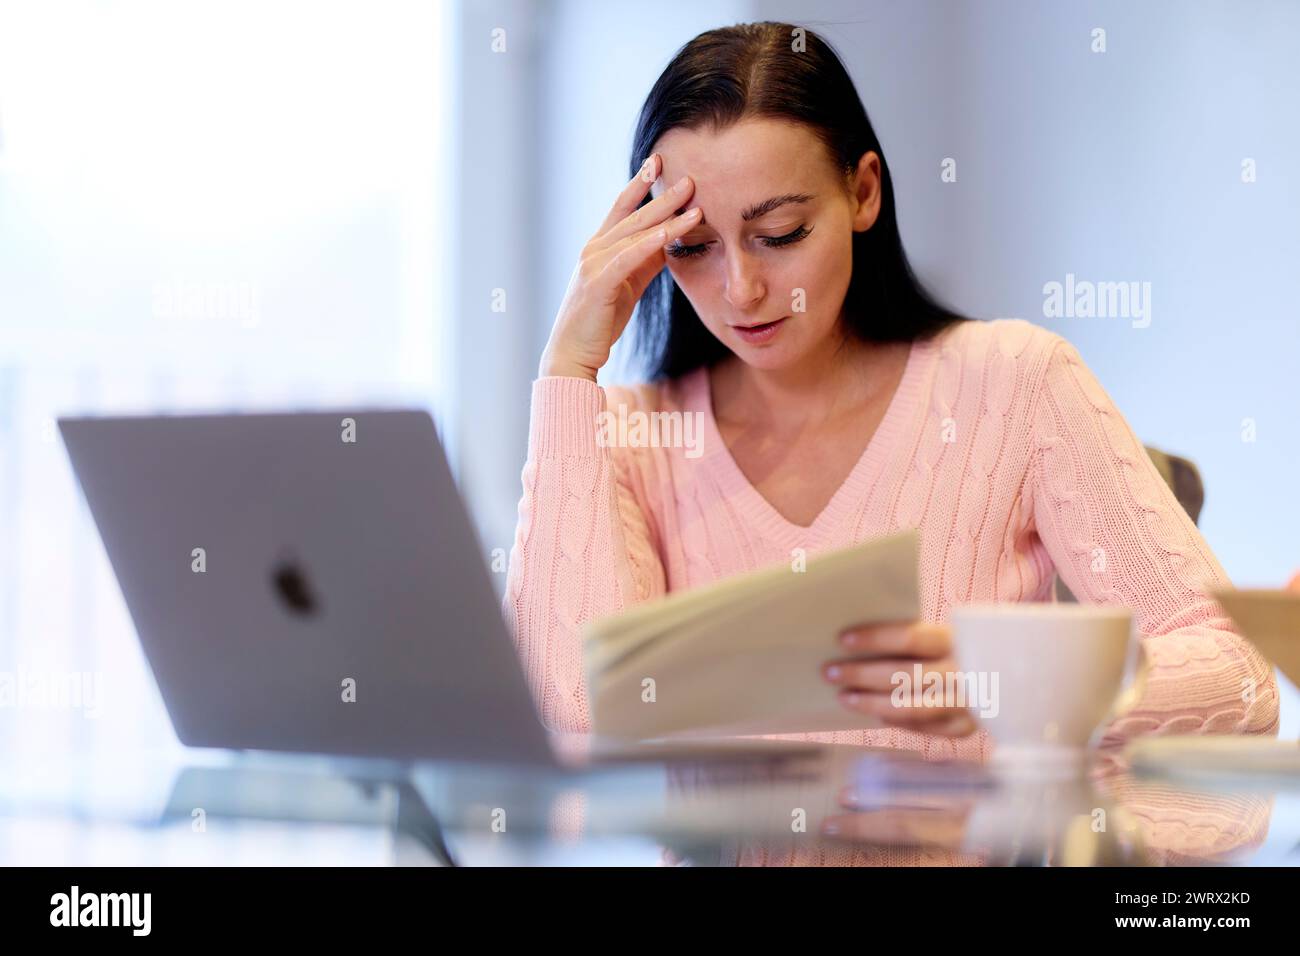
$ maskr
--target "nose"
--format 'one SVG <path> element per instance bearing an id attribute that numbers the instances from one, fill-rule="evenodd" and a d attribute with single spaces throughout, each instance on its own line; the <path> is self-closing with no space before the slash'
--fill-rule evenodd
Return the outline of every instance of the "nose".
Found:
<path id="1" fill-rule="evenodd" d="M 751 309 L 763 299 L 765 292 L 760 265 L 756 258 L 742 249 L 733 249 L 729 254 L 726 266 L 726 284 L 725 297 L 729 304 L 739 312 L 745 312 Z"/>

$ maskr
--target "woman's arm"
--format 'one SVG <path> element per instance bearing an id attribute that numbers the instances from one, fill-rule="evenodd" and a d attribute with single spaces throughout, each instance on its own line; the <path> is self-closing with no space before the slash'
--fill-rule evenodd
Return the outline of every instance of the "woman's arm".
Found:
<path id="1" fill-rule="evenodd" d="M 1082 602 L 1131 606 L 1150 666 L 1145 693 L 1136 707 L 1107 727 L 1103 747 L 1140 734 L 1223 733 L 1277 734 L 1278 700 L 1273 669 L 1255 648 L 1237 634 L 1222 607 L 1209 595 L 1212 588 L 1232 586 L 1198 529 L 1174 497 L 1125 419 L 1070 343 L 1057 337 L 1050 351 L 1041 387 L 1035 398 L 1033 423 L 1036 446 L 1029 478 L 1029 497 L 1039 535 L 1067 586 Z"/>
<path id="2" fill-rule="evenodd" d="M 583 670 L 582 628 L 588 621 L 666 592 L 664 573 L 642 506 L 635 495 L 625 450 L 600 446 L 596 440 L 597 415 L 606 407 L 605 391 L 593 381 L 579 377 L 543 376 L 533 383 L 528 456 L 522 475 L 523 488 L 503 607 L 544 723 L 554 731 L 587 732 L 592 726 Z"/>

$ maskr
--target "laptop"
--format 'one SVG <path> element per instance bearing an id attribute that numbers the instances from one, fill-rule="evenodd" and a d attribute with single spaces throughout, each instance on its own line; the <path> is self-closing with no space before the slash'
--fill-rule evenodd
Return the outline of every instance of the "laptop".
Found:
<path id="1" fill-rule="evenodd" d="M 420 409 L 272 414 L 228 414 L 58 419 L 61 434 L 177 736 L 190 747 L 332 755 L 404 762 L 437 761 L 524 765 L 564 770 L 649 761 L 766 759 L 813 754 L 818 744 L 755 739 L 619 742 L 564 748 L 542 725 L 491 580 L 488 561 L 458 492 L 430 415 Z"/>

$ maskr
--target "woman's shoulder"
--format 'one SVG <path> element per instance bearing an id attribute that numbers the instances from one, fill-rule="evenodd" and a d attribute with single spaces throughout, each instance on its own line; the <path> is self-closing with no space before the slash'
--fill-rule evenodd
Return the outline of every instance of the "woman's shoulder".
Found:
<path id="1" fill-rule="evenodd" d="M 1018 318 L 999 318 L 988 320 L 964 320 L 948 327 L 932 340 L 933 364 L 933 393 L 948 408 L 980 406 L 1010 415 L 1031 415 L 1038 402 L 1037 398 L 1056 376 L 1067 374 L 1076 377 L 1083 360 L 1067 339 L 1055 331 Z"/>
<path id="2" fill-rule="evenodd" d="M 1078 362 L 1079 357 L 1073 346 L 1059 333 L 1020 318 L 999 318 L 988 320 L 970 319 L 955 323 L 942 331 L 931 343 L 937 354 L 939 376 L 959 377 L 964 381 L 984 382 L 986 387 L 991 382 L 1012 388 L 1027 387 L 1032 391 L 1040 385 L 1055 354 L 1062 353 L 1067 361 Z M 971 371 L 979 371 L 981 375 L 971 376 Z"/>
<path id="3" fill-rule="evenodd" d="M 956 322 L 944 329 L 936 339 L 936 345 L 942 351 L 949 350 L 972 362 L 986 361 L 995 357 L 1001 359 L 1044 359 L 1061 343 L 1068 344 L 1067 340 L 1058 333 L 1023 319 L 1015 318 L 998 318 L 989 320 L 971 319 Z"/>

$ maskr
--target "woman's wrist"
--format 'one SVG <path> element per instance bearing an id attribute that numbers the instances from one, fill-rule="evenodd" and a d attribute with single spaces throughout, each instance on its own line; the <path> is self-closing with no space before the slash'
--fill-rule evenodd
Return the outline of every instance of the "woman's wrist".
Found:
<path id="1" fill-rule="evenodd" d="M 539 365 L 539 377 L 568 377 L 581 378 L 596 383 L 598 370 L 545 352 Z"/>

